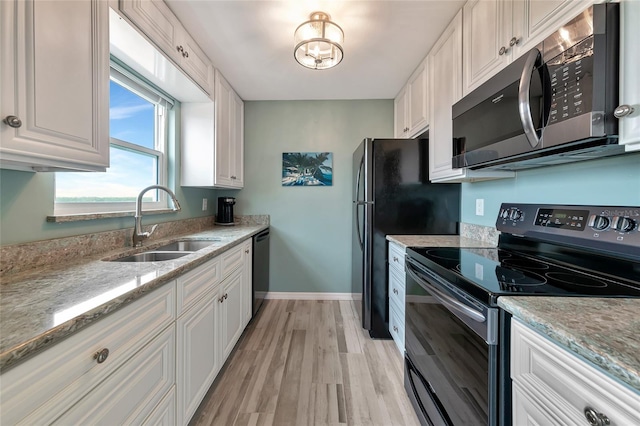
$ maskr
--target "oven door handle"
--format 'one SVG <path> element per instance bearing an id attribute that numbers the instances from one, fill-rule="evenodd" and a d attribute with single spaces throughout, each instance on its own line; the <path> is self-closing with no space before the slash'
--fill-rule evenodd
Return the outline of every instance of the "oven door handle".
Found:
<path id="1" fill-rule="evenodd" d="M 419 272 L 414 269 L 410 262 L 405 262 L 405 268 L 408 274 L 420 285 L 431 294 L 434 298 L 447 307 L 458 312 L 463 315 L 477 322 L 482 323 L 486 322 L 486 316 L 482 313 L 465 305 L 454 298 L 444 293 L 428 282 L 421 277 Z M 436 278 L 426 271 L 422 271 L 426 274 L 429 275 L 432 279 L 437 280 L 437 276 Z"/>

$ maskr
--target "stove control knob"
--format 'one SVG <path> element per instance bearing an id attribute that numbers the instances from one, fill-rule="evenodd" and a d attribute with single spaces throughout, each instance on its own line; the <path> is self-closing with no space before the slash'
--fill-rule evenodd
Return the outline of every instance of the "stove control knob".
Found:
<path id="1" fill-rule="evenodd" d="M 628 232 L 632 231 L 636 228 L 637 224 L 635 220 L 629 218 L 623 217 L 614 217 L 612 223 L 612 228 L 621 232 Z"/>
<path id="2" fill-rule="evenodd" d="M 522 216 L 522 212 L 519 210 L 515 209 L 511 209 L 509 216 L 510 219 L 513 220 L 517 220 L 521 218 Z"/>
<path id="3" fill-rule="evenodd" d="M 610 217 L 596 215 L 592 215 L 589 220 L 588 225 L 594 229 L 595 230 L 600 231 L 604 230 L 608 228 L 611 222 L 609 218 Z"/>
<path id="4" fill-rule="evenodd" d="M 499 216 L 504 219 L 508 219 L 509 218 L 510 210 L 508 209 L 502 209 Z"/>

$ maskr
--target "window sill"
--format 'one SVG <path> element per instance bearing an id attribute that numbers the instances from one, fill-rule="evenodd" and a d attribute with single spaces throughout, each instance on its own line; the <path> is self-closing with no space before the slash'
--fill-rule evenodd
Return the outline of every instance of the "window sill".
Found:
<path id="1" fill-rule="evenodd" d="M 126 217 L 133 217 L 136 213 L 133 211 L 122 211 L 120 212 L 92 213 L 66 214 L 52 215 L 46 217 L 46 221 L 50 223 L 62 223 L 106 219 Z M 144 216 L 171 213 L 176 213 L 173 209 L 168 208 L 166 209 L 146 210 L 142 211 Z"/>

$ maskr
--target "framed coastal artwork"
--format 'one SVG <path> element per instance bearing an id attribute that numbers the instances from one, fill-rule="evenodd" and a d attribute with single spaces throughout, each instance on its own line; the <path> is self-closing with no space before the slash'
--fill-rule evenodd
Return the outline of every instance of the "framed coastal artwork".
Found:
<path id="1" fill-rule="evenodd" d="M 282 174 L 282 186 L 331 186 L 333 180 L 332 153 L 328 152 L 287 152 L 283 153 Z"/>

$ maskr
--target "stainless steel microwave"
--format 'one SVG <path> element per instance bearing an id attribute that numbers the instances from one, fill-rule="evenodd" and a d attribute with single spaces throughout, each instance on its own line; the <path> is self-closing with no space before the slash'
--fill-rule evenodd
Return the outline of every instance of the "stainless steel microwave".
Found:
<path id="1" fill-rule="evenodd" d="M 452 166 L 456 168 L 516 170 L 602 157 L 624 152 L 624 148 L 618 144 L 618 123 L 613 114 L 618 102 L 619 46 L 619 4 L 607 3 L 592 6 L 466 96 L 452 107 L 453 125 L 453 153 Z"/>

